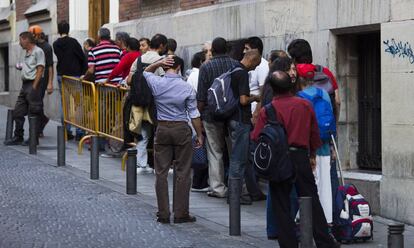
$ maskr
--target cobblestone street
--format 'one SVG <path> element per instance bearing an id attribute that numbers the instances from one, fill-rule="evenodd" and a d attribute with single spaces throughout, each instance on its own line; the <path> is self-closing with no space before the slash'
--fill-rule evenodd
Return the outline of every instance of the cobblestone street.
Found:
<path id="1" fill-rule="evenodd" d="M 93 182 L 78 177 L 59 168 L 53 167 L 17 151 L 0 145 L 0 152 L 0 248 L 27 247 L 217 247 L 255 247 L 245 242 L 219 233 L 197 224 L 163 225 L 155 221 L 155 209 L 134 197 L 123 195 Z"/>

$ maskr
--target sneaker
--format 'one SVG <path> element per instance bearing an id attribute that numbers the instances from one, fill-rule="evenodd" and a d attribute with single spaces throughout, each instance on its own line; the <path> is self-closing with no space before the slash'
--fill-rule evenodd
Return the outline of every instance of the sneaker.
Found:
<path id="1" fill-rule="evenodd" d="M 165 218 L 157 217 L 157 222 L 164 224 L 170 224 L 170 218 Z"/>
<path id="2" fill-rule="evenodd" d="M 146 168 L 144 167 L 137 166 L 137 174 L 145 174 L 146 172 Z"/>
<path id="3" fill-rule="evenodd" d="M 70 140 L 72 140 L 76 137 L 71 133 L 67 133 L 67 138 L 68 142 Z"/>
<path id="4" fill-rule="evenodd" d="M 252 201 L 263 201 L 267 199 L 267 196 L 266 195 L 262 193 L 263 194 L 258 195 L 260 196 L 251 197 Z"/>
<path id="5" fill-rule="evenodd" d="M 114 158 L 113 154 L 107 153 L 103 153 L 99 155 L 102 157 L 105 158 Z"/>
<path id="6" fill-rule="evenodd" d="M 146 166 L 145 168 L 144 166 L 145 172 L 150 174 L 154 173 L 154 169 L 150 168 L 152 167 Z"/>
<path id="7" fill-rule="evenodd" d="M 19 137 L 14 137 L 10 140 L 8 140 L 4 141 L 4 145 L 8 146 L 21 145 L 23 142 L 23 138 Z"/>
<path id="8" fill-rule="evenodd" d="M 191 188 L 191 192 L 208 192 L 209 188 L 210 187 L 205 187 L 207 188 L 200 188 L 202 189 L 195 188 Z"/>
<path id="9" fill-rule="evenodd" d="M 222 198 L 226 198 L 227 196 L 227 194 L 226 193 L 221 195 L 221 194 L 216 193 L 218 192 L 208 191 L 207 194 L 209 197 Z"/>

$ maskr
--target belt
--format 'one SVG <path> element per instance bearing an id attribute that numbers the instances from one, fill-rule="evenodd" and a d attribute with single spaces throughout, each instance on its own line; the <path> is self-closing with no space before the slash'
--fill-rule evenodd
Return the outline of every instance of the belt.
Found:
<path id="1" fill-rule="evenodd" d="M 172 121 L 158 120 L 158 124 L 161 125 L 170 125 L 183 124 L 187 124 L 187 122 L 185 121 Z"/>
<path id="2" fill-rule="evenodd" d="M 302 152 L 308 152 L 308 149 L 306 148 L 298 147 L 290 146 L 289 149 L 289 151 Z"/>

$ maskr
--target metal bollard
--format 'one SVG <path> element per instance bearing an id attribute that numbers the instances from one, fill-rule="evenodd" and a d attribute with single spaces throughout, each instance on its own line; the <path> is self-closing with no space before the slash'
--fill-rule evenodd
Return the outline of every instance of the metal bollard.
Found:
<path id="1" fill-rule="evenodd" d="M 229 221 L 230 225 L 229 228 L 229 232 L 230 236 L 240 236 L 241 234 L 241 219 L 240 206 L 241 186 L 241 182 L 240 178 L 229 178 Z"/>
<path id="2" fill-rule="evenodd" d="M 35 116 L 30 116 L 29 119 L 29 154 L 37 154 L 37 147 L 38 137 L 37 122 L 38 118 Z"/>
<path id="3" fill-rule="evenodd" d="M 13 111 L 12 109 L 8 109 L 7 116 L 6 130 L 5 141 L 8 141 L 12 139 L 13 133 Z"/>
<path id="4" fill-rule="evenodd" d="M 310 197 L 301 197 L 299 198 L 300 210 L 300 247 L 303 248 L 313 248 L 313 244 L 312 211 L 312 198 Z"/>
<path id="5" fill-rule="evenodd" d="M 126 177 L 126 193 L 129 194 L 133 195 L 137 193 L 137 173 L 136 169 L 137 161 L 137 150 L 132 148 L 127 150 L 129 151 L 127 152 L 128 156 L 127 164 Z"/>
<path id="6" fill-rule="evenodd" d="M 92 136 L 91 139 L 91 162 L 90 167 L 91 165 L 90 172 L 90 178 L 94 180 L 100 179 L 99 178 L 99 140 L 98 136 Z"/>
<path id="7" fill-rule="evenodd" d="M 65 145 L 65 130 L 64 126 L 58 126 L 57 129 L 57 143 L 58 147 L 57 152 L 57 166 L 65 166 L 65 158 L 66 160 L 65 154 L 66 150 Z"/>
<path id="8" fill-rule="evenodd" d="M 404 246 L 404 236 L 403 234 L 405 229 L 404 224 L 393 223 L 388 225 L 388 248 L 403 248 Z"/>

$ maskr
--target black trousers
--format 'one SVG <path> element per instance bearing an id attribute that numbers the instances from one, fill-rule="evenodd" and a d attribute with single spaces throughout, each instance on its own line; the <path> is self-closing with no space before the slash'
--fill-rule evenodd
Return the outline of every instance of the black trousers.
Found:
<path id="1" fill-rule="evenodd" d="M 312 206 L 313 234 L 315 242 L 318 248 L 328 248 L 333 247 L 333 240 L 328 233 L 328 228 L 325 216 L 322 207 L 320 203 L 314 176 L 310 165 L 308 153 L 309 152 L 301 150 L 299 151 L 291 151 L 291 158 L 293 163 L 296 168 L 296 180 L 294 181 L 298 196 L 299 197 L 312 197 Z M 290 214 L 290 199 L 289 197 L 292 186 L 292 181 L 289 180 L 282 183 L 277 183 L 271 182 L 270 185 L 272 194 L 271 199 L 274 207 L 279 231 L 279 243 L 281 248 L 291 248 L 298 247 L 298 242 L 295 233 L 295 224 Z"/>
<path id="2" fill-rule="evenodd" d="M 16 124 L 14 133 L 15 137 L 23 138 L 24 132 L 23 125 L 24 127 L 25 117 L 26 115 L 40 117 L 43 111 L 43 101 L 42 101 L 40 85 L 36 90 L 32 87 L 33 81 L 31 80 L 29 81 L 23 81 L 22 87 L 18 96 L 13 113 L 13 118 Z"/>

